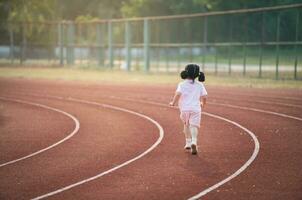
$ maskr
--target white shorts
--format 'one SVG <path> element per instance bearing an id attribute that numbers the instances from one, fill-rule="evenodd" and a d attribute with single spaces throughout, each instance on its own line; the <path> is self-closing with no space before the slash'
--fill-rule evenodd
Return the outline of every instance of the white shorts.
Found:
<path id="1" fill-rule="evenodd" d="M 184 125 L 189 126 L 194 126 L 200 128 L 201 116 L 201 112 L 191 111 L 181 111 L 180 115 L 180 119 L 183 121 Z"/>

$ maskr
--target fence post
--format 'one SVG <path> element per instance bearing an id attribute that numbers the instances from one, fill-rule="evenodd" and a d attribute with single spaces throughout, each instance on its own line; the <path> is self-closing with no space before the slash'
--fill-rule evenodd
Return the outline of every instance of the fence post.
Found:
<path id="1" fill-rule="evenodd" d="M 102 24 L 98 23 L 96 23 L 96 27 L 97 41 L 97 53 L 98 65 L 100 66 L 104 66 L 104 62 L 103 45 L 104 45 L 103 42 L 104 41 L 102 35 Z"/>
<path id="2" fill-rule="evenodd" d="M 181 48 L 179 47 L 177 47 L 177 72 L 180 72 L 181 64 L 180 65 L 181 57 L 181 53 L 180 55 Z M 179 42 L 180 42 L 180 31 L 178 30 L 182 30 L 180 28 L 180 23 L 176 23 L 176 41 Z"/>
<path id="3" fill-rule="evenodd" d="M 231 75 L 232 71 L 232 49 L 233 33 L 233 23 L 232 16 L 231 14 L 230 19 L 229 35 L 230 44 L 229 42 L 228 51 L 228 66 L 229 64 L 228 70 L 228 74 Z"/>
<path id="4" fill-rule="evenodd" d="M 68 39 L 67 37 L 68 41 L 67 54 L 67 64 L 71 65 L 74 64 L 74 58 L 75 60 L 74 53 L 74 38 L 75 28 L 73 22 L 69 22 L 71 23 L 68 23 L 68 29 L 67 34 L 68 32 Z"/>
<path id="5" fill-rule="evenodd" d="M 296 24 L 295 39 L 295 57 L 294 72 L 294 79 L 296 80 L 298 78 L 297 73 L 298 59 L 297 46 L 299 31 L 299 10 L 297 10 L 296 19 Z"/>
<path id="6" fill-rule="evenodd" d="M 112 28 L 112 22 L 110 21 L 108 21 L 108 51 L 109 67 L 111 67 L 111 69 L 114 65 L 113 49 L 113 43 Z"/>
<path id="7" fill-rule="evenodd" d="M 161 20 L 156 20 L 154 24 L 155 29 L 156 28 L 155 32 L 156 34 L 155 39 L 155 43 L 156 43 L 160 44 L 161 40 L 161 32 L 162 28 L 161 23 L 162 25 Z M 159 72 L 160 66 L 161 53 L 161 49 L 158 45 L 156 48 L 156 68 L 157 72 Z M 180 68 L 180 64 L 179 61 L 180 57 L 179 52 L 178 50 L 178 68 Z M 155 25 L 156 22 L 156 27 Z"/>
<path id="8" fill-rule="evenodd" d="M 144 19 L 144 68 L 145 72 L 148 72 L 149 71 L 150 63 L 150 57 L 149 53 L 150 55 L 149 44 L 150 40 L 149 35 L 149 19 Z"/>
<path id="9" fill-rule="evenodd" d="M 248 32 L 247 25 L 247 17 L 245 14 L 244 19 L 244 25 L 243 23 L 244 29 L 244 36 L 243 51 L 244 55 L 243 60 L 243 74 L 245 77 L 246 73 L 246 50 L 247 34 L 247 30 Z"/>
<path id="10" fill-rule="evenodd" d="M 208 24 L 208 18 L 206 15 L 204 18 L 204 27 L 203 31 L 204 29 L 203 40 L 203 55 L 202 66 L 202 70 L 205 71 L 205 62 L 206 58 L 207 46 L 207 40 Z"/>
<path id="11" fill-rule="evenodd" d="M 130 23 L 131 22 L 127 21 L 125 23 L 125 50 L 126 50 L 125 54 L 126 58 L 125 57 L 126 63 L 126 67 L 129 72 L 131 69 L 131 28 Z"/>
<path id="12" fill-rule="evenodd" d="M 14 48 L 15 50 L 14 45 L 14 40 L 13 27 L 13 23 L 10 23 L 9 29 L 10 43 L 10 61 L 12 65 L 14 62 Z"/>
<path id="13" fill-rule="evenodd" d="M 20 23 L 21 32 L 22 38 L 22 44 L 19 46 L 21 47 L 20 52 L 21 50 L 20 54 L 21 52 L 20 60 L 20 64 L 22 65 L 26 58 L 26 51 L 25 53 L 26 49 L 26 31 L 25 24 Z"/>
<path id="14" fill-rule="evenodd" d="M 218 51 L 216 47 L 215 52 L 215 75 L 218 75 Z M 216 41 L 215 42 L 216 44 Z"/>
<path id="15" fill-rule="evenodd" d="M 64 60 L 63 45 L 63 40 L 64 42 L 63 36 L 64 38 L 63 31 L 63 26 L 62 22 L 58 22 L 58 39 L 59 55 L 60 65 L 63 66 L 64 64 Z"/>
<path id="16" fill-rule="evenodd" d="M 265 28 L 264 30 L 265 24 L 265 15 L 264 10 L 261 15 L 261 41 L 259 52 L 259 72 L 258 77 L 261 78 L 262 78 L 262 66 L 263 52 L 264 40 L 265 34 L 264 36 L 265 32 Z"/>
<path id="17" fill-rule="evenodd" d="M 280 13 L 278 13 L 277 20 L 277 26 L 276 41 L 276 67 L 275 78 L 278 79 L 279 79 L 279 44 L 280 28 Z"/>

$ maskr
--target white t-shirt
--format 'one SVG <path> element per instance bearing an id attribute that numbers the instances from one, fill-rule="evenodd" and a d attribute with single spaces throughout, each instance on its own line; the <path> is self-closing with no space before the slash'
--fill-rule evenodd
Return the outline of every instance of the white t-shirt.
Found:
<path id="1" fill-rule="evenodd" d="M 178 105 L 181 112 L 182 111 L 197 111 L 197 112 L 201 111 L 200 101 L 200 97 L 203 96 L 207 96 L 207 92 L 203 84 L 204 83 L 199 82 L 195 80 L 193 84 L 193 82 L 192 80 L 188 80 L 188 79 L 181 82 L 179 83 L 177 88 L 176 92 L 181 93 L 181 94 Z"/>

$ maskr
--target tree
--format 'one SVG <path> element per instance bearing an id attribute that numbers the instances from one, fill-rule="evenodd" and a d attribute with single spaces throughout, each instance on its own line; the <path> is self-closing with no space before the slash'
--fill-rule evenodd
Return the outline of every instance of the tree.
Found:
<path id="1" fill-rule="evenodd" d="M 192 13 L 205 12 L 206 8 L 202 5 L 198 4 L 196 4 L 194 0 L 164 0 L 166 1 L 158 0 L 131 0 L 127 3 L 123 3 L 121 10 L 123 16 L 126 17 L 138 17 L 155 16 L 164 15 L 183 14 Z"/>
<path id="2" fill-rule="evenodd" d="M 5 0 L 3 4 L 9 7 L 10 11 L 7 18 L 10 21 L 19 21 L 42 22 L 46 20 L 55 20 L 57 16 L 56 15 L 56 7 L 57 1 L 55 0 L 27 0 L 29 1 L 24 0 L 20 1 L 21 0 Z"/>

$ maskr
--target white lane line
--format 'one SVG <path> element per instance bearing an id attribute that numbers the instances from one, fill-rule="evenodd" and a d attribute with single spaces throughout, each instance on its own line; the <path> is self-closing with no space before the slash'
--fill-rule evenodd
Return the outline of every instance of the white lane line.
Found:
<path id="1" fill-rule="evenodd" d="M 227 182 L 228 182 L 239 175 L 254 161 L 258 154 L 260 149 L 260 145 L 258 140 L 254 133 L 237 123 L 233 121 L 220 116 L 205 112 L 203 112 L 205 115 L 225 121 L 234 125 L 247 132 L 252 138 L 254 142 L 254 150 L 251 157 L 235 172 L 231 175 L 221 181 L 210 187 L 204 190 L 189 199 L 197 199 L 216 189 Z M 38 197 L 33 200 L 41 199 L 58 193 L 59 193 L 90 181 L 100 177 L 106 174 L 111 172 L 117 169 L 114 169 L 117 168 L 121 168 L 118 166 L 112 169 L 102 173 L 96 176 L 71 185 L 66 187 L 47 194 L 40 197 L 43 197 L 41 198 Z M 73 98 L 68 98 L 68 100 L 91 104 L 96 105 L 103 106 L 111 108 L 116 108 L 120 109 L 118 107 L 106 105 L 88 101 L 75 99 Z M 134 101 L 139 102 L 146 103 L 161 106 L 167 107 L 171 108 L 171 107 L 161 103 L 146 101 L 138 100 Z M 121 97 L 120 100 L 124 100 Z M 55 96 L 50 96 L 53 97 Z"/>
<path id="2" fill-rule="evenodd" d="M 243 101 L 248 101 L 254 103 L 268 104 L 270 105 L 275 104 L 273 105 L 278 105 L 297 108 L 302 108 L 302 105 L 292 104 L 287 103 L 273 102 L 268 101 L 256 100 L 245 100 Z M 224 98 L 218 97 L 220 98 L 215 97 L 211 97 L 211 99 L 218 99 L 219 102 L 219 99 L 223 99 L 224 101 L 228 100 L 233 101 L 238 101 L 238 99 L 228 98 Z"/>
<path id="3" fill-rule="evenodd" d="M 302 108 L 302 105 L 292 104 L 287 103 L 275 102 L 266 101 L 262 100 L 258 100 L 252 101 L 253 100 L 248 100 L 248 101 L 256 103 L 268 104 L 273 105 L 271 104 L 285 106 L 289 107 L 298 108 Z M 219 98 L 215 97 L 211 97 L 211 99 L 223 99 L 219 97 L 217 97 Z M 227 99 L 225 100 L 234 100 L 236 99 L 229 98 Z M 24 91 L 20 93 L 22 94 L 27 94 L 24 92 Z M 127 94 L 130 92 L 122 92 Z M 168 94 L 166 91 L 165 94 Z M 138 100 L 140 98 L 139 96 Z M 20 94 L 19 92 L 18 94 Z M 170 92 L 169 94 L 171 94 Z M 107 95 L 106 97 L 108 97 Z M 112 97 L 114 97 L 113 95 Z M 302 99 L 301 100 L 302 102 Z"/>
<path id="4" fill-rule="evenodd" d="M 115 167 L 101 173 L 94 176 L 75 183 L 56 190 L 40 196 L 33 198 L 33 200 L 43 199 L 57 194 L 73 188 L 86 183 L 94 180 L 121 168 L 141 158 L 152 151 L 153 150 L 159 145 L 162 140 L 164 136 L 164 131 L 162 127 L 158 122 L 151 118 L 147 116 L 140 113 L 123 108 L 115 106 L 94 102 L 83 100 L 71 98 L 67 98 L 69 99 L 63 99 L 66 100 L 81 103 L 93 105 L 103 107 L 120 111 L 132 114 L 138 116 L 147 120 L 154 124 L 159 130 L 159 136 L 156 142 L 150 147 L 145 151 L 139 155 Z M 48 97 L 60 99 L 57 97 L 53 96 L 46 96 Z"/>
<path id="5" fill-rule="evenodd" d="M 273 96 L 266 96 L 256 95 L 257 97 L 266 98 L 281 99 L 286 100 L 290 100 L 301 101 L 301 98 L 290 97 L 280 96 L 279 97 Z M 251 95 L 247 95 L 245 96 L 249 96 Z M 254 96 L 253 94 L 252 96 Z"/>
<path id="6" fill-rule="evenodd" d="M 302 106 L 300 105 L 285 103 L 276 102 L 262 101 L 254 101 L 257 102 L 265 104 L 272 104 L 279 105 L 283 106 L 292 107 L 302 108 Z"/>
<path id="7" fill-rule="evenodd" d="M 272 96 L 258 95 L 260 94 L 256 95 L 244 94 L 234 93 L 236 94 L 232 93 L 219 93 L 215 92 L 217 96 L 218 95 L 230 95 L 234 96 L 232 95 L 240 96 L 253 97 L 268 98 L 274 99 L 289 100 L 301 101 L 302 96 L 301 98 L 300 98 L 288 96 Z"/>
<path id="8" fill-rule="evenodd" d="M 66 137 L 59 141 L 47 147 L 35 152 L 23 157 L 0 164 L 0 167 L 3 167 L 31 157 L 35 156 L 39 154 L 55 147 L 60 144 L 69 139 L 77 133 L 80 127 L 80 124 L 77 118 L 70 114 L 66 112 L 55 108 L 40 104 L 26 101 L 14 99 L 12 99 L 4 97 L 0 97 L 1 100 L 15 102 L 30 105 L 39 107 L 53 111 L 60 113 L 70 118 L 74 121 L 75 125 L 75 127 L 73 131 Z"/>
<path id="9" fill-rule="evenodd" d="M 239 175 L 251 165 L 251 164 L 256 158 L 259 152 L 260 148 L 260 144 L 257 138 L 253 132 L 239 124 L 234 121 L 228 119 L 217 115 L 206 112 L 202 113 L 206 115 L 215 118 L 225 121 L 234 125 L 248 133 L 250 135 L 254 142 L 254 150 L 250 158 L 235 172 L 231 175 L 217 183 L 210 187 L 193 196 L 188 199 L 191 200 L 198 199 L 201 197 L 214 190 L 233 179 Z M 137 102 L 146 103 L 171 108 L 170 106 L 161 103 L 148 101 L 140 100 L 134 100 Z M 172 107 L 176 109 L 178 108 L 174 107 Z M 119 99 L 122 100 L 122 98 Z"/>
<path id="10" fill-rule="evenodd" d="M 258 154 L 260 149 L 260 145 L 258 140 L 254 133 L 248 129 L 237 123 L 233 121 L 223 117 L 216 115 L 211 114 L 206 112 L 204 112 L 204 114 L 209 116 L 223 120 L 232 124 L 243 130 L 249 134 L 252 138 L 254 142 L 254 150 L 252 156 L 235 172 L 231 175 L 217 183 L 212 186 L 208 188 L 203 190 L 197 194 L 189 198 L 189 200 L 193 200 L 198 199 L 210 192 L 216 189 L 226 183 L 230 181 L 241 174 L 243 171 L 247 169 L 256 158 Z"/>
<path id="11" fill-rule="evenodd" d="M 189 199 L 197 199 L 216 189 L 227 182 L 231 180 L 237 176 L 245 170 L 255 159 L 259 151 L 260 147 L 260 146 L 259 142 L 254 134 L 250 131 L 244 127 L 237 123 L 222 117 L 205 112 L 202 112 L 206 115 L 217 118 L 227 121 L 244 130 L 251 136 L 255 144 L 255 147 L 252 155 L 246 163 L 234 173 L 228 177 L 214 185 L 204 190 Z M 236 106 L 225 104 L 221 104 L 221 106 L 226 106 L 241 109 L 270 114 L 293 119 L 301 121 L 302 119 L 297 117 L 292 116 L 280 113 L 279 113 L 252 108 Z M 126 98 L 121 98 L 112 96 L 109 98 L 113 98 L 115 99 L 131 101 L 136 102 L 146 103 L 159 106 L 170 107 L 165 104 L 161 103 L 142 100 Z"/>
<path id="12" fill-rule="evenodd" d="M 234 108 L 239 109 L 246 110 L 263 113 L 267 114 L 276 115 L 278 116 L 292 119 L 302 121 L 302 118 L 301 118 L 294 116 L 281 113 L 270 111 L 254 108 L 249 107 L 245 107 L 233 105 L 220 103 L 212 102 L 206 102 L 209 104 L 217 105 L 222 106 Z M 165 104 L 157 102 L 142 100 L 135 99 L 129 98 L 122 98 L 114 96 L 108 96 L 108 98 L 110 98 L 120 100 L 124 100 L 136 102 L 147 103 L 155 105 L 167 106 Z"/>
<path id="13" fill-rule="evenodd" d="M 256 100 L 252 102 L 256 102 L 266 104 L 273 104 L 285 106 L 291 107 L 295 107 L 302 108 L 302 105 L 292 104 L 279 102 L 275 102 L 260 100 Z M 234 95 L 245 96 L 252 97 L 256 97 L 258 96 L 251 95 L 235 94 L 231 94 Z M 299 100 L 302 101 L 302 96 L 301 99 L 297 98 L 285 97 L 286 100 L 291 99 L 295 100 Z M 217 94 L 216 93 L 216 98 L 215 98 L 215 94 L 213 97 L 210 98 L 213 99 L 213 98 L 215 99 L 220 99 L 220 97 L 217 97 L 217 96 L 221 96 L 221 94 Z M 173 95 L 173 93 L 169 92 L 163 92 L 161 93 L 166 94 Z M 271 98 L 281 98 L 279 97 L 268 97 Z M 130 93 L 128 92 L 123 92 L 128 94 Z M 230 99 L 232 100 L 232 98 L 227 98 Z M 263 96 L 259 96 L 257 97 L 261 97 Z M 225 93 L 222 94 L 225 95 Z M 229 93 L 228 95 L 230 95 Z"/>
<path id="14" fill-rule="evenodd" d="M 260 145 L 258 140 L 254 133 L 249 130 L 248 129 L 233 121 L 220 116 L 205 112 L 202 113 L 208 116 L 222 120 L 232 124 L 247 132 L 252 138 L 254 142 L 254 150 L 250 158 L 235 172 L 231 175 L 210 187 L 204 190 L 189 199 L 197 199 L 216 189 L 227 182 L 228 182 L 239 175 L 254 161 L 258 154 L 260 149 Z M 66 187 L 56 191 L 46 194 L 47 196 L 43 195 L 42 198 L 48 197 L 48 194 L 50 194 L 49 196 L 59 193 L 87 182 L 86 180 L 74 184 Z M 155 102 L 140 100 L 117 98 L 119 97 L 115 98 L 121 100 L 126 100 L 136 102 L 146 103 L 159 106 L 167 107 L 171 108 L 172 107 L 166 105 L 166 104 Z M 91 102 L 82 100 L 77 100 L 73 98 L 68 98 L 68 100 L 76 101 L 84 103 L 89 103 L 91 104 Z M 43 97 L 47 97 L 57 98 L 59 97 L 51 96 L 47 96 L 49 95 Z M 104 105 L 93 102 L 92 104 L 97 105 Z M 99 177 L 105 175 L 104 171 Z M 96 178 L 92 177 L 92 180 L 96 179 L 97 177 Z M 42 199 L 40 198 L 34 198 L 37 199 Z M 40 95 L 36 95 L 34 96 L 38 96 Z"/>
<path id="15" fill-rule="evenodd" d="M 281 113 L 269 111 L 255 108 L 239 106 L 232 105 L 228 104 L 212 102 L 208 102 L 208 104 L 223 106 L 228 107 L 235 108 L 239 109 L 252 111 L 264 113 L 269 114 L 276 115 L 282 117 L 293 119 L 297 120 L 302 121 L 302 118 L 297 117 Z"/>

